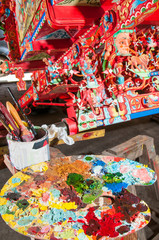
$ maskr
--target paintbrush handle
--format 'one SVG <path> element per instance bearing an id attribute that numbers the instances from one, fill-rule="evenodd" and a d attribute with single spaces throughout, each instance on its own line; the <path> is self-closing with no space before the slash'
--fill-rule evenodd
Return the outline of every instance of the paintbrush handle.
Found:
<path id="1" fill-rule="evenodd" d="M 24 126 L 24 124 L 21 119 L 17 111 L 11 103 L 7 101 L 6 104 L 7 109 L 12 116 L 19 126 L 19 127 L 25 129 L 23 128 L 27 128 Z"/>
<path id="2" fill-rule="evenodd" d="M 27 122 L 29 127 L 32 131 L 35 137 L 37 136 L 37 134 L 33 126 L 27 117 L 20 105 L 14 96 L 12 92 L 9 87 L 7 88 L 12 98 L 19 109 L 26 122 Z"/>
<path id="3" fill-rule="evenodd" d="M 12 104 L 8 101 L 6 102 L 6 106 L 8 110 L 12 116 L 19 126 L 21 130 L 21 137 L 22 141 L 26 141 L 26 142 L 30 141 L 34 139 L 34 136 L 32 132 L 27 129 L 27 128 L 22 121 L 17 111 Z"/>
<path id="4" fill-rule="evenodd" d="M 2 113 L 0 111 L 0 121 L 11 136 L 12 136 L 13 140 L 20 141 L 21 141 L 20 137 L 15 134 L 15 133 L 10 127 L 7 123 L 7 121 Z"/>
<path id="5" fill-rule="evenodd" d="M 14 121 L 13 117 L 11 115 L 3 104 L 0 102 L 0 110 L 4 116 L 8 123 L 9 124 L 10 124 L 12 128 L 17 134 L 18 135 L 20 135 L 20 130 Z"/>

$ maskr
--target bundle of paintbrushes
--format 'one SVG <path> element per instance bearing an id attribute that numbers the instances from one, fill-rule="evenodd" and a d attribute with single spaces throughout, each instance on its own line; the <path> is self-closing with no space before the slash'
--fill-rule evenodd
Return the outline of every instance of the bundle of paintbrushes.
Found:
<path id="1" fill-rule="evenodd" d="M 36 139 L 37 134 L 33 126 L 23 111 L 18 102 L 17 102 L 10 89 L 8 87 L 8 90 L 12 97 L 14 101 L 22 115 L 28 127 L 26 127 L 24 123 L 21 119 L 17 111 L 13 105 L 8 101 L 6 103 L 6 108 L 0 101 L 0 120 L 3 125 L 7 130 L 10 135 L 11 135 L 13 140 L 27 142 L 31 141 L 35 139 Z"/>

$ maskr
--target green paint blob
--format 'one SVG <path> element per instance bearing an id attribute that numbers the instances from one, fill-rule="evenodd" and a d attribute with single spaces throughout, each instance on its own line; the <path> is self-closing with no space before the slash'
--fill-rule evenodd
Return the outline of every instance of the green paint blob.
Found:
<path id="1" fill-rule="evenodd" d="M 115 173 L 109 173 L 105 174 L 102 178 L 103 178 L 104 182 L 109 183 L 119 183 L 123 181 L 124 179 L 122 177 L 123 175 L 119 172 Z"/>
<path id="2" fill-rule="evenodd" d="M 23 200 L 19 200 L 16 205 L 19 207 L 19 208 L 24 210 L 28 207 L 29 203 L 26 199 L 21 199 Z"/>
<path id="3" fill-rule="evenodd" d="M 66 230 L 58 234 L 58 238 L 67 239 L 74 239 L 75 238 L 74 231 L 73 229 L 69 229 L 67 230 Z"/>
<path id="4" fill-rule="evenodd" d="M 7 206 L 3 205 L 1 206 L 0 207 L 0 213 L 1 215 L 6 214 L 7 210 Z"/>
<path id="5" fill-rule="evenodd" d="M 38 212 L 39 211 L 35 208 L 31 210 L 31 213 L 34 215 L 36 215 Z"/>
<path id="6" fill-rule="evenodd" d="M 14 212 L 13 212 L 8 209 L 7 209 L 5 213 L 6 214 L 10 214 L 14 215 L 16 213 Z"/>
<path id="7" fill-rule="evenodd" d="M 67 178 L 67 179 L 66 183 L 70 186 L 73 186 L 77 192 L 82 194 L 84 190 L 86 190 L 88 187 L 85 182 L 82 175 L 75 173 L 70 173 Z"/>
<path id="8" fill-rule="evenodd" d="M 88 204 L 92 203 L 95 199 L 101 196 L 103 192 L 102 190 L 93 190 L 95 191 L 91 191 L 91 192 L 84 195 L 83 196 L 82 201 L 87 204 Z"/>
<path id="9" fill-rule="evenodd" d="M 147 185 L 152 185 L 152 183 L 150 181 L 149 183 L 144 183 L 143 185 L 149 186 Z"/>
<path id="10" fill-rule="evenodd" d="M 91 191 L 92 190 L 102 189 L 103 185 L 98 179 L 96 179 L 90 178 L 92 179 L 88 179 L 87 178 L 86 183 Z"/>
<path id="11" fill-rule="evenodd" d="M 75 186 L 83 182 L 84 180 L 82 175 L 75 173 L 70 173 L 67 178 L 66 184 L 67 183 L 68 185 L 72 185 Z"/>
<path id="12" fill-rule="evenodd" d="M 142 8 L 141 11 L 142 13 L 146 11 L 146 8 Z"/>
<path id="13" fill-rule="evenodd" d="M 95 179 L 91 178 L 93 179 L 88 179 L 84 180 L 82 175 L 74 173 L 72 173 L 68 175 L 66 183 L 70 186 L 73 186 L 77 192 L 81 194 L 85 194 L 85 192 L 89 193 L 93 191 L 93 190 L 97 190 L 102 189 L 102 184 L 99 180 Z"/>
<path id="14" fill-rule="evenodd" d="M 83 176 L 79 174 L 75 173 L 70 173 L 67 178 L 67 179 L 66 183 L 70 186 L 72 185 L 76 190 L 77 192 L 82 193 L 85 188 L 86 188 L 86 184 L 84 182 Z"/>
<path id="15" fill-rule="evenodd" d="M 85 159 L 87 161 L 91 161 L 93 158 L 90 156 L 86 156 Z"/>

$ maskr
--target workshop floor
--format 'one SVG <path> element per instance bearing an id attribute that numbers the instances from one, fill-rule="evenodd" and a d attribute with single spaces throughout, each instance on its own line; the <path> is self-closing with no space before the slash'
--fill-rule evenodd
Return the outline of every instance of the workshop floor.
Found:
<path id="1" fill-rule="evenodd" d="M 146 135 L 154 138 L 155 148 L 158 155 L 159 153 L 159 122 L 152 120 L 151 116 L 143 118 L 137 119 L 127 122 L 110 126 L 105 128 L 106 129 L 106 133 L 104 137 L 85 141 L 81 142 L 77 142 L 71 146 L 66 145 L 62 145 L 56 146 L 66 155 L 90 154 L 101 154 L 105 150 L 111 148 L 132 138 L 138 135 Z M 53 108 L 51 108 L 48 112 L 44 111 L 44 110 L 30 116 L 29 117 L 33 124 L 41 126 L 43 124 L 49 124 L 57 122 L 64 116 L 64 112 Z M 0 240 L 20 240 L 31 239 L 19 234 L 11 229 L 0 217 Z M 0 170 L 0 190 L 5 183 L 11 176 L 11 174 L 7 168 Z M 152 233 L 148 228 L 146 232 L 148 240 L 152 234 Z M 7 95 L 1 99 L 1 92 L 0 101 L 4 102 L 7 97 Z M 156 200 L 153 195 L 148 197 L 152 197 L 152 201 L 156 204 Z M 157 237 L 153 238 L 153 240 L 159 240 L 159 234 Z M 147 201 L 146 200 L 143 195 L 143 200 Z"/>

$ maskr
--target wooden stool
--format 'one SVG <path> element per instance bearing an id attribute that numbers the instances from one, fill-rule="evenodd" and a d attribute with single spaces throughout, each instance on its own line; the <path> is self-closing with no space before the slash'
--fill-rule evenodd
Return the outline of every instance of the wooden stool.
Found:
<path id="1" fill-rule="evenodd" d="M 136 161 L 138 161 L 143 164 L 147 165 L 155 171 L 157 175 L 157 179 L 159 179 L 159 156 L 157 155 L 155 150 L 154 139 L 151 137 L 143 135 L 139 135 L 131 139 L 112 148 L 106 150 L 102 152 L 102 155 L 115 155 L 119 157 L 122 157 L 127 158 Z M 152 231 L 152 236 L 149 238 L 152 240 L 152 239 L 157 240 L 159 236 L 158 232 L 159 226 L 159 181 L 156 181 L 151 187 L 145 186 L 129 186 L 128 190 L 142 199 L 147 203 L 151 210 L 152 216 L 152 218 L 150 222 L 147 227 Z M 123 238 L 124 240 L 133 239 L 146 240 L 148 239 L 145 234 L 145 230 L 141 228 L 141 230 L 137 232 L 136 238 L 131 234 Z M 147 192 L 147 195 L 145 200 L 144 197 Z M 152 200 L 153 197 L 153 202 Z"/>

